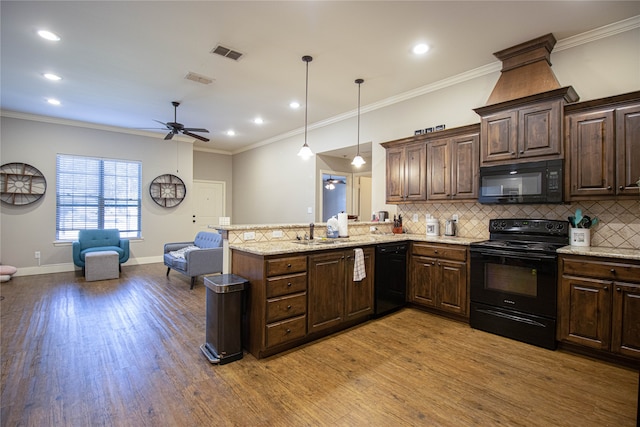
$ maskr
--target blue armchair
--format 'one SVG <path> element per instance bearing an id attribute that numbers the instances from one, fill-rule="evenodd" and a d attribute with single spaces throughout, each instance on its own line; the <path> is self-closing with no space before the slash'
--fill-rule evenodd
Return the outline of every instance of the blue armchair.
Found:
<path id="1" fill-rule="evenodd" d="M 72 243 L 73 262 L 76 266 L 81 267 L 84 271 L 85 263 L 85 257 L 87 253 L 101 251 L 114 251 L 118 253 L 119 259 L 119 264 L 126 262 L 129 258 L 129 239 L 120 239 L 120 234 L 118 229 L 88 229 L 79 231 L 78 240 Z"/>
<path id="2" fill-rule="evenodd" d="M 191 278 L 191 284 L 190 289 L 193 289 L 197 276 L 222 272 L 223 258 L 222 237 L 219 233 L 203 232 L 197 232 L 197 234 L 193 242 L 182 242 L 168 243 L 164 245 L 164 264 L 168 267 L 166 275 L 173 269 Z"/>

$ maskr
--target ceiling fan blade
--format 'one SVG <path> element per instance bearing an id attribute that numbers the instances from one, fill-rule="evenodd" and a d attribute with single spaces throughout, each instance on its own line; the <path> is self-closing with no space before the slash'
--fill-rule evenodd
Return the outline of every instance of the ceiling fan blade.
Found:
<path id="1" fill-rule="evenodd" d="M 171 129 L 171 127 L 164 122 L 162 122 L 154 119 L 152 120 L 162 125 L 167 129 Z"/>
<path id="2" fill-rule="evenodd" d="M 204 142 L 208 142 L 211 141 L 207 138 L 191 133 L 185 130 L 183 130 L 183 134 L 194 138 Z"/>
<path id="3" fill-rule="evenodd" d="M 164 140 L 171 140 L 173 138 L 174 132 L 170 132 L 165 136 Z"/>
<path id="4" fill-rule="evenodd" d="M 210 132 L 206 129 L 202 128 L 183 128 L 183 131 L 192 132 L 199 132 L 204 133 L 208 133 Z"/>

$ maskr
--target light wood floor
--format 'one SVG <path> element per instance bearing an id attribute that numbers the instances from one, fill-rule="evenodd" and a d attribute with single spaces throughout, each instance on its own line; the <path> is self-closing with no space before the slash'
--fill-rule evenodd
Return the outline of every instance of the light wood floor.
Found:
<path id="1" fill-rule="evenodd" d="M 19 277 L 1 285 L 1 426 L 291 426 L 389 426 L 412 425 L 443 426 L 499 425 L 518 426 L 635 426 L 638 371 L 563 352 L 546 350 L 471 329 L 466 325 L 409 308 L 289 352 L 260 361 L 247 354 L 242 360 L 221 366 L 210 365 L 198 349 L 205 337 L 205 289 L 201 278 L 192 292 L 187 278 L 173 272 L 167 280 L 162 264 L 124 267 L 120 280 L 89 282 L 73 273 Z"/>

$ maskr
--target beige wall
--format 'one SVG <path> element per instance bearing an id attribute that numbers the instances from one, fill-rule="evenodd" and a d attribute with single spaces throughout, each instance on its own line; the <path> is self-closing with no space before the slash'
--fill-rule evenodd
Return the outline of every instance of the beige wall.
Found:
<path id="1" fill-rule="evenodd" d="M 388 210 L 392 215 L 397 212 L 396 207 L 385 205 L 385 152 L 379 143 L 413 135 L 413 130 L 441 124 L 449 128 L 480 122 L 473 109 L 485 104 L 499 76 L 499 71 L 487 72 L 476 70 L 425 89 L 424 94 L 372 110 L 370 105 L 363 105 L 361 120 L 361 141 L 373 141 L 373 151 L 371 160 L 373 193 L 372 198 L 373 210 Z M 302 134 L 234 156 L 234 194 L 233 201 L 236 223 L 307 223 L 313 216 L 306 214 L 308 206 L 313 206 L 316 185 L 315 158 L 305 162 L 295 156 L 303 141 Z M 566 42 L 560 41 L 551 57 L 554 72 L 562 86 L 574 86 L 582 101 L 640 90 L 640 28 L 599 38 L 600 33 L 586 35 Z M 323 152 L 350 144 L 356 124 L 354 118 L 322 127 L 310 127 L 308 142 L 314 152 Z M 277 183 L 277 186 L 266 186 L 265 182 Z M 488 68 L 497 71 L 496 65 Z"/>
<path id="2" fill-rule="evenodd" d="M 193 234 L 191 199 L 187 197 L 179 207 L 167 209 L 157 206 L 148 195 L 149 182 L 159 174 L 174 173 L 185 181 L 189 193 L 194 179 L 227 181 L 227 210 L 234 224 L 261 223 L 308 223 L 316 218 L 317 158 L 303 161 L 296 156 L 304 137 L 299 135 L 234 155 L 194 152 L 190 142 L 164 141 L 159 137 L 127 134 L 114 129 L 91 129 L 83 125 L 50 123 L 4 116 L 0 128 L 0 162 L 28 162 L 44 173 L 48 186 L 46 195 L 36 204 L 20 207 L 1 206 L 0 225 L 0 262 L 17 266 L 20 274 L 35 274 L 72 269 L 70 244 L 55 243 L 55 155 L 60 153 L 143 160 L 143 240 L 131 242 L 131 263 L 160 262 L 163 242 L 189 239 Z M 377 106 L 362 105 L 360 141 L 373 141 L 372 168 L 372 209 L 399 213 L 395 206 L 385 206 L 385 153 L 379 143 L 412 135 L 413 130 L 443 123 L 449 128 L 480 122 L 472 109 L 484 105 L 498 77 L 498 71 L 488 73 L 476 70 L 425 89 L 420 96 L 399 96 L 403 101 Z M 553 68 L 561 84 L 574 86 L 582 101 L 640 90 L 640 29 L 636 29 L 564 48 L 561 40 L 552 58 Z M 352 145 L 356 121 L 351 118 L 325 126 L 310 125 L 308 142 L 316 153 Z M 615 228 L 637 227 L 638 207 L 605 203 L 594 210 L 603 209 L 615 218 Z M 467 221 L 476 207 L 457 206 L 454 202 L 443 209 L 442 218 L 452 209 L 462 213 L 461 221 Z M 405 218 L 430 206 L 403 206 Z M 605 235 L 594 237 L 594 245 L 600 241 L 612 243 Z M 38 266 L 33 251 L 40 251 L 42 266 Z M 620 221 L 615 214 L 623 209 L 625 214 Z M 557 216 L 562 219 L 567 212 L 564 208 Z M 542 212 L 551 216 L 554 209 Z M 593 206 L 585 206 L 588 213 Z"/>

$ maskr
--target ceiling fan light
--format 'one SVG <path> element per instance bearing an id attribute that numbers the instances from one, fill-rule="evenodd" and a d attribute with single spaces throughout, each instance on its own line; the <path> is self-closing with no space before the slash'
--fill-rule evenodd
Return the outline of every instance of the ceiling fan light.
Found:
<path id="1" fill-rule="evenodd" d="M 351 163 L 353 165 L 356 167 L 360 167 L 367 162 L 358 154 L 359 155 L 356 155 Z"/>

